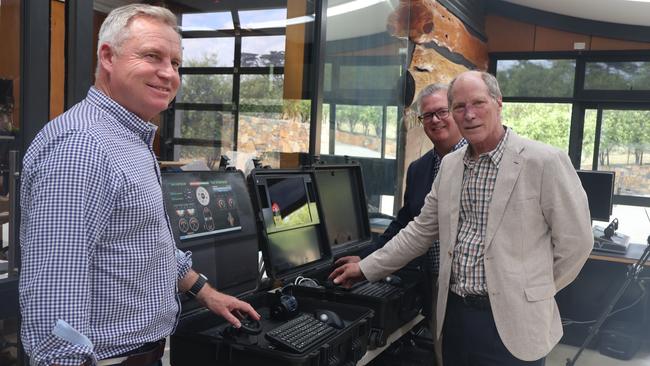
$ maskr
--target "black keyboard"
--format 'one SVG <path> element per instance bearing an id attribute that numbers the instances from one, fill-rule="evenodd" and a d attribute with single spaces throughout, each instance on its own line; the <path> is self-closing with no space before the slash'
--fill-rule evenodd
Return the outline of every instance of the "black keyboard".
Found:
<path id="1" fill-rule="evenodd" d="M 354 294 L 370 296 L 377 297 L 385 297 L 389 296 L 393 294 L 399 290 L 399 288 L 393 285 L 383 282 L 377 282 L 371 283 L 370 281 L 355 288 L 353 288 L 351 292 Z"/>
<path id="2" fill-rule="evenodd" d="M 301 353 L 308 349 L 313 345 L 317 343 L 321 340 L 337 332 L 335 328 L 316 319 L 313 315 L 307 314 L 303 314 L 266 333 L 266 338 L 273 344 L 284 347 L 294 352 Z"/>

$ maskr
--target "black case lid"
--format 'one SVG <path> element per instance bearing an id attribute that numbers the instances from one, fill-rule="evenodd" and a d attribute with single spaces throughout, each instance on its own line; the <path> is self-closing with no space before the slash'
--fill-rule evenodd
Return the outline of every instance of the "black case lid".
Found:
<path id="1" fill-rule="evenodd" d="M 335 258 L 355 253 L 372 243 L 372 237 L 367 207 L 365 188 L 361 166 L 357 163 L 348 163 L 346 164 L 318 164 L 313 166 L 316 184 L 326 229 L 329 243 L 332 253 Z"/>
<path id="2" fill-rule="evenodd" d="M 163 196 L 166 209 L 177 246 L 182 251 L 188 250 L 192 252 L 193 269 L 205 275 L 212 286 L 222 292 L 237 296 L 241 296 L 255 292 L 258 288 L 259 273 L 258 262 L 258 241 L 255 215 L 247 188 L 245 177 L 241 171 L 184 171 L 180 172 L 163 172 L 162 177 Z M 198 302 L 183 296 L 182 312 L 186 314 L 202 307 Z"/>
<path id="3" fill-rule="evenodd" d="M 322 213 L 312 169 L 258 169 L 251 170 L 248 181 L 258 220 L 260 246 L 264 259 L 267 275 L 273 280 L 285 281 L 303 274 L 332 266 L 333 260 Z M 303 216 L 308 211 L 309 219 Z M 302 216 L 296 220 L 296 216 Z"/>

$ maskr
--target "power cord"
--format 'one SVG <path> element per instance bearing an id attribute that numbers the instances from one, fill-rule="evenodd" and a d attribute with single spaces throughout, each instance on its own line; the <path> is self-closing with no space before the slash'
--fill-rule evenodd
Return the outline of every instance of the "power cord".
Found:
<path id="1" fill-rule="evenodd" d="M 294 281 L 294 285 L 304 286 L 311 287 L 316 287 L 320 286 L 318 282 L 314 279 L 307 277 L 301 276 L 301 275 L 296 277 Z"/>
<path id="2" fill-rule="evenodd" d="M 629 309 L 633 307 L 639 303 L 644 297 L 646 293 L 646 289 L 641 283 L 637 283 L 637 285 L 640 289 L 641 293 L 638 298 L 636 298 L 633 302 L 628 305 L 621 308 L 615 310 L 608 314 L 607 318 L 608 318 L 616 314 Z M 577 325 L 592 324 L 597 322 L 597 319 L 593 320 L 581 321 L 577 321 L 567 318 L 562 318 L 562 326 L 573 325 Z M 645 280 L 647 278 L 641 278 L 641 280 Z"/>

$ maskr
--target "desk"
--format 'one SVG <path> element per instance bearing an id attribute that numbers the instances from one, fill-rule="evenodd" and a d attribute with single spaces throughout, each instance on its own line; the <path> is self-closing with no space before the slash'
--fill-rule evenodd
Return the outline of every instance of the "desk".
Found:
<path id="1" fill-rule="evenodd" d="M 629 266 L 637 261 L 645 248 L 645 244 L 630 244 L 626 255 L 601 252 L 592 253 L 574 282 L 558 293 L 556 299 L 562 318 L 577 321 L 588 321 L 597 319 L 619 289 L 625 280 Z M 608 320 L 614 320 L 635 323 L 648 323 L 649 305 L 646 297 L 631 308 L 611 316 Z M 582 344 L 592 324 L 573 324 L 564 327 L 563 343 L 578 346 Z M 614 310 L 627 306 L 639 298 L 643 292 L 639 287 L 631 284 L 620 299 Z M 641 277 L 647 276 L 649 264 L 647 262 Z M 591 346 L 597 345 L 598 338 L 597 336 Z M 646 338 L 650 334 L 645 334 Z"/>
<path id="2" fill-rule="evenodd" d="M 643 253 L 647 245 L 645 244 L 639 244 L 631 243 L 628 247 L 627 252 L 623 254 L 610 253 L 606 252 L 592 251 L 589 257 L 590 260 L 600 260 L 605 261 L 622 263 L 629 264 L 634 264 L 640 257 Z M 650 261 L 645 263 L 645 267 L 650 266 Z"/>

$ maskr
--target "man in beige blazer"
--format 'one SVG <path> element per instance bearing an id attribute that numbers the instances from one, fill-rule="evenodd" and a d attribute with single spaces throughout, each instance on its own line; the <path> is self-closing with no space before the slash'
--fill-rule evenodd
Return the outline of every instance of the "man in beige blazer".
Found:
<path id="1" fill-rule="evenodd" d="M 360 262 L 338 267 L 330 276 L 335 282 L 348 286 L 364 277 L 373 282 L 400 268 L 413 258 L 424 253 L 434 240 L 439 239 L 441 257 L 436 318 L 445 320 L 437 325 L 437 336 L 443 336 L 443 358 L 445 366 L 520 365 L 543 365 L 545 357 L 562 336 L 562 329 L 558 309 L 554 299 L 555 293 L 566 286 L 576 277 L 590 253 L 593 243 L 589 210 L 585 193 L 567 155 L 556 148 L 520 137 L 501 123 L 502 97 L 495 77 L 486 73 L 471 71 L 459 75 L 451 83 L 448 95 L 453 117 L 469 145 L 446 156 L 419 216 L 382 248 Z"/>

